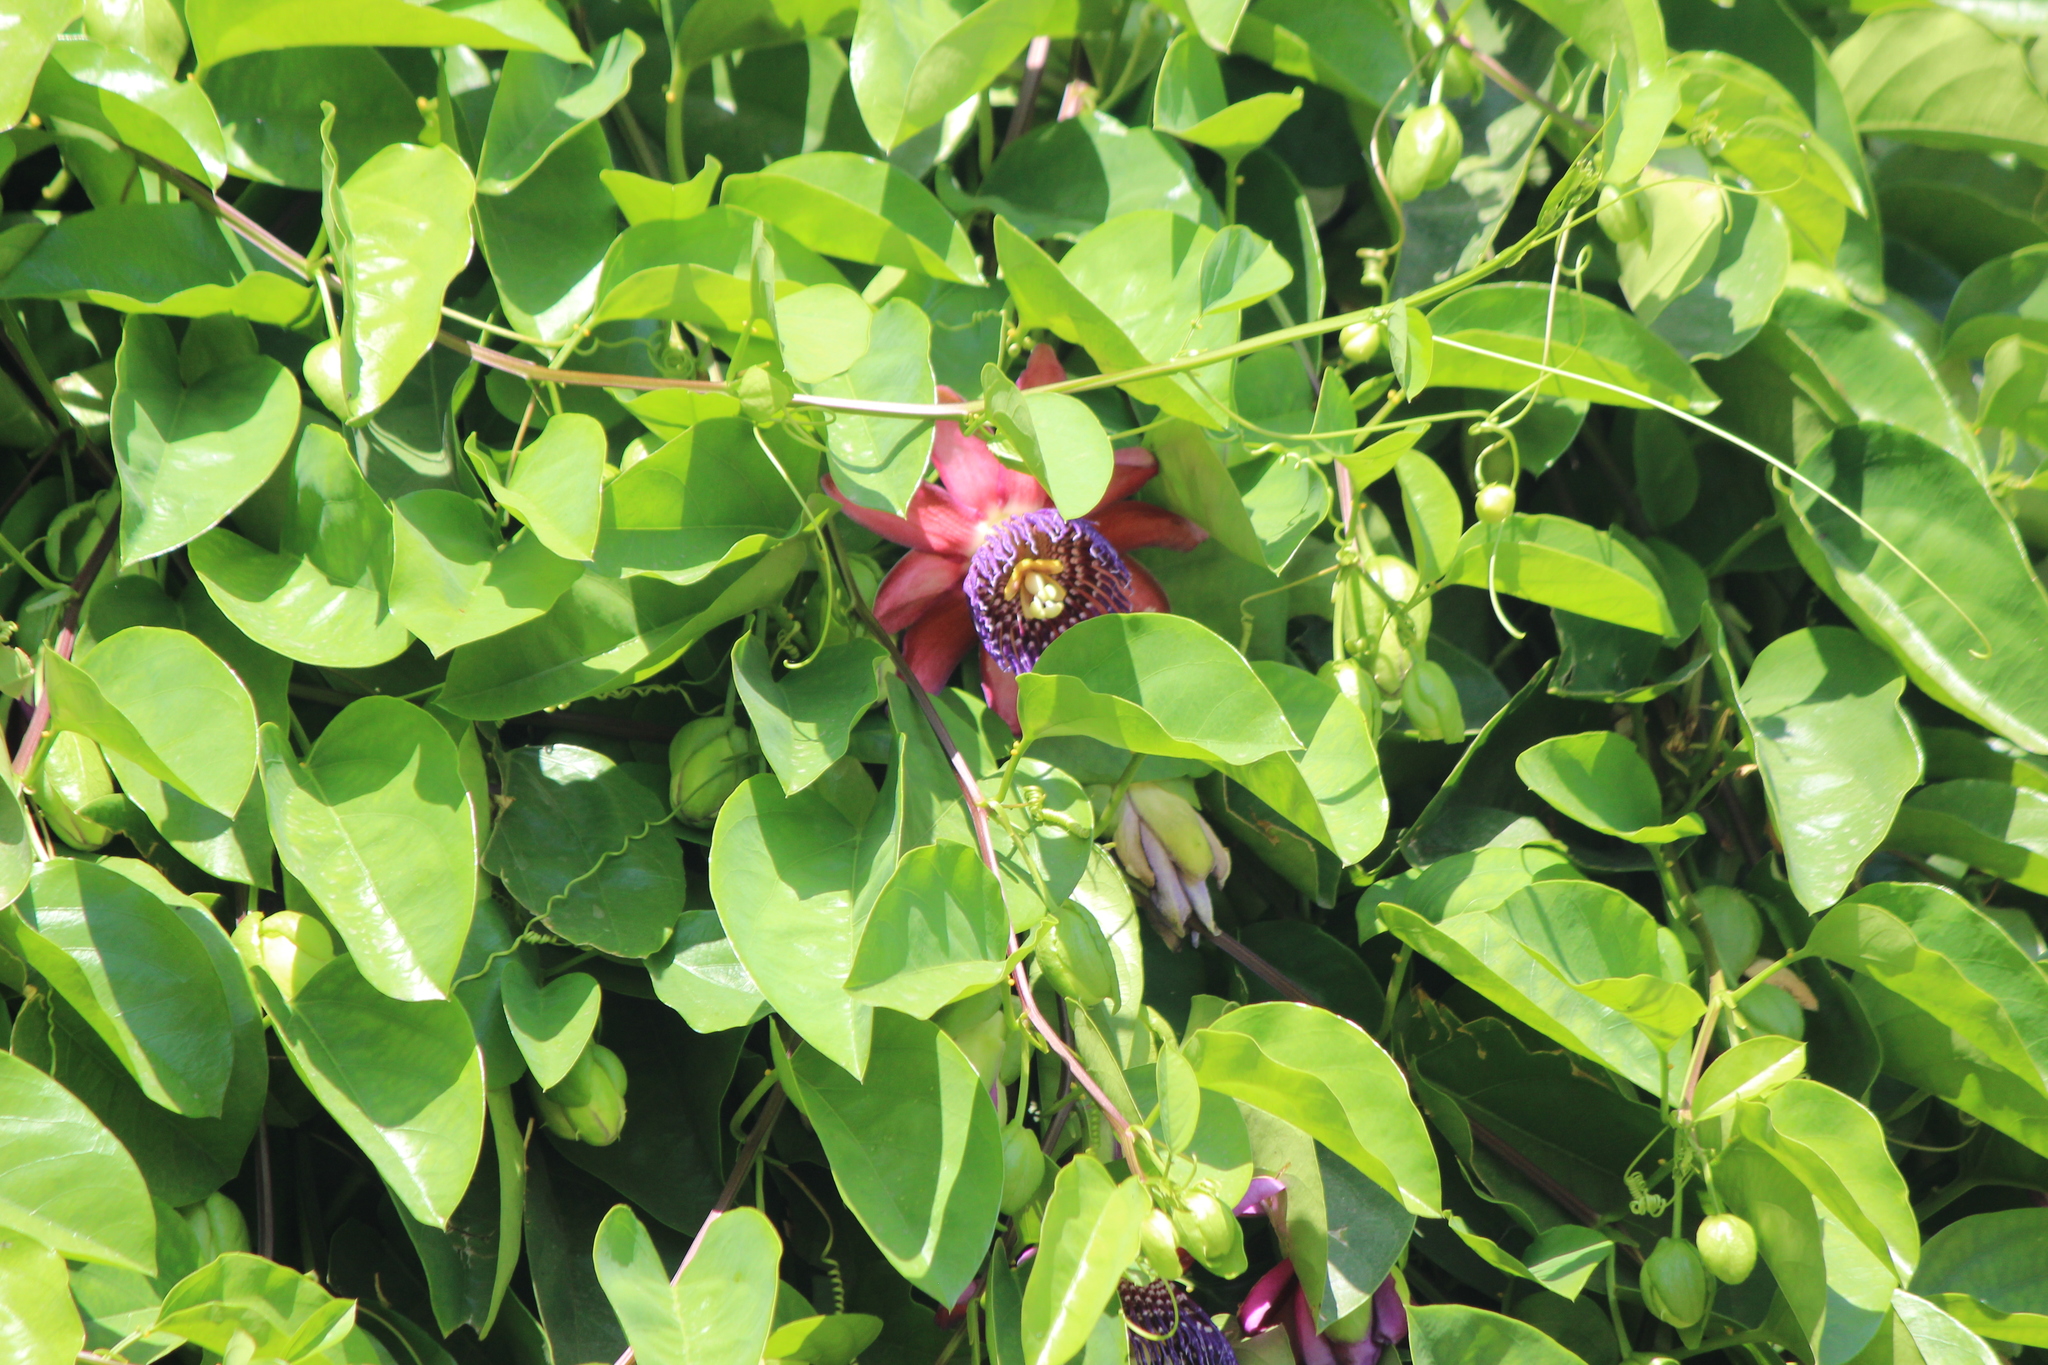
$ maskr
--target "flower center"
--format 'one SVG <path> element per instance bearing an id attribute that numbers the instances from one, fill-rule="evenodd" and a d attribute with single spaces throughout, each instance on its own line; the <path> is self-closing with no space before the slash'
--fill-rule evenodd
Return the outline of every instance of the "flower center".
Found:
<path id="1" fill-rule="evenodd" d="M 1052 640 L 1076 623 L 1105 613 L 1130 611 L 1130 569 L 1089 520 L 1068 521 L 1054 510 L 1043 509 L 1016 516 L 998 526 L 971 560 L 964 585 L 977 634 L 990 655 L 1012 674 L 1028 671 Z"/>

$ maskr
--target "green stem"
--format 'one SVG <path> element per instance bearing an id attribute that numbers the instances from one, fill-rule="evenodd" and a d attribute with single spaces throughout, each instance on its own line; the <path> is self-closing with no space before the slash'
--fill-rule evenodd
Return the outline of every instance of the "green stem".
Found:
<path id="1" fill-rule="evenodd" d="M 1412 946 L 1404 942 L 1397 954 L 1387 989 L 1379 1032 L 1382 1042 L 1390 1036 L 1413 951 Z"/>
<path id="2" fill-rule="evenodd" d="M 1120 804 L 1129 788 L 1142 761 L 1142 754 L 1133 753 L 1114 784 L 1103 814 L 1095 831 L 1095 838 L 1099 839 L 1107 835 L 1115 828 Z"/>
<path id="3" fill-rule="evenodd" d="M 682 65 L 680 50 L 672 44 L 672 55 L 670 84 L 665 94 L 665 148 L 670 180 L 679 183 L 688 179 L 685 160 L 683 104 L 687 84 L 694 69 Z"/>
<path id="4" fill-rule="evenodd" d="M 1226 226 L 1235 224 L 1238 188 L 1238 172 L 1240 161 L 1235 159 L 1226 159 L 1225 164 L 1224 191 L 1224 221 Z"/>
<path id="5" fill-rule="evenodd" d="M 1620 1312 L 1616 1286 L 1616 1262 L 1619 1256 L 1619 1247 L 1605 1258 L 1606 1289 L 1611 1320 L 1621 1355 L 1625 1360 L 1634 1352 Z"/>
<path id="6" fill-rule="evenodd" d="M 0 552 L 7 556 L 42 588 L 49 591 L 62 590 L 67 586 L 40 571 L 4 535 L 0 535 Z"/>

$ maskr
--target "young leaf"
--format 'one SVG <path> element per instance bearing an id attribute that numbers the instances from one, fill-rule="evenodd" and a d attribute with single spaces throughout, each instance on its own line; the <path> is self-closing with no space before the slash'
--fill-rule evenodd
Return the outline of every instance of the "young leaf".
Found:
<path id="1" fill-rule="evenodd" d="M 1094 1157 L 1082 1153 L 1061 1168 L 1043 1218 L 1040 1244 L 1021 1298 L 1023 1359 L 1029 1365 L 1062 1365 L 1082 1350 L 1125 1270 L 1138 1254 L 1141 1226 L 1152 1204 L 1142 1183 L 1134 1178 L 1117 1184 Z"/>

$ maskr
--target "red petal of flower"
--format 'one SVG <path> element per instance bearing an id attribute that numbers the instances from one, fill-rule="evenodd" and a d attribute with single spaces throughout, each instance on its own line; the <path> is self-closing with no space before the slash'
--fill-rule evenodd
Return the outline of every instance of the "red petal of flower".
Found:
<path id="1" fill-rule="evenodd" d="M 928 692 L 940 692 L 977 638 L 964 594 L 939 598 L 928 611 L 908 629 L 902 640 L 903 651 L 913 674 Z"/>
<path id="2" fill-rule="evenodd" d="M 1065 370 L 1051 346 L 1040 342 L 1034 349 L 1016 383 L 1020 389 L 1028 389 L 1061 382 L 1067 377 Z"/>
<path id="3" fill-rule="evenodd" d="M 1131 573 L 1130 597 L 1132 604 L 1132 610 L 1142 612 L 1163 612 L 1169 610 L 1169 603 L 1163 588 L 1150 572 L 1134 561 L 1125 561 Z"/>
<path id="4" fill-rule="evenodd" d="M 1313 1310 L 1298 1289 L 1292 1297 L 1290 1325 L 1298 1359 L 1302 1365 L 1337 1365 L 1336 1357 L 1329 1342 L 1316 1332 Z"/>
<path id="5" fill-rule="evenodd" d="M 1030 475 L 1005 468 L 982 439 L 963 434 L 957 425 L 943 421 L 936 426 L 932 460 L 946 489 L 964 506 L 977 515 L 983 525 L 991 525 L 1016 515 L 1051 505 L 1042 486 Z"/>
<path id="6" fill-rule="evenodd" d="M 892 632 L 905 629 L 926 613 L 936 599 L 950 592 L 958 593 L 966 568 L 965 562 L 955 557 L 913 549 L 901 558 L 882 581 L 874 599 L 874 611 L 882 626 Z"/>
<path id="7" fill-rule="evenodd" d="M 1158 462 L 1152 453 L 1142 448 L 1127 447 L 1114 450 L 1114 470 L 1107 490 L 1090 515 L 1095 518 L 1105 508 L 1130 496 L 1158 472 Z"/>
<path id="8" fill-rule="evenodd" d="M 982 536 L 979 517 L 943 488 L 928 483 L 920 485 L 911 497 L 907 518 L 853 503 L 827 474 L 823 482 L 826 491 L 837 500 L 850 518 L 885 538 L 914 549 L 966 557 L 979 547 Z"/>
<path id="9" fill-rule="evenodd" d="M 989 706 L 999 714 L 1014 732 L 1021 733 L 1017 718 L 1017 684 L 1015 675 L 1011 674 L 984 649 L 980 657 L 980 668 L 984 697 Z"/>
<path id="10" fill-rule="evenodd" d="M 1209 537 L 1205 530 L 1186 518 L 1154 504 L 1126 501 L 1109 506 L 1091 517 L 1100 533 L 1118 550 L 1126 552 L 1136 548 L 1162 546 L 1182 551 L 1193 549 Z"/>
<path id="11" fill-rule="evenodd" d="M 1294 1283 L 1295 1273 L 1290 1260 L 1283 1260 L 1262 1275 L 1249 1292 L 1240 1310 L 1240 1318 L 1247 1334 L 1258 1333 L 1275 1315 L 1283 1296 Z"/>

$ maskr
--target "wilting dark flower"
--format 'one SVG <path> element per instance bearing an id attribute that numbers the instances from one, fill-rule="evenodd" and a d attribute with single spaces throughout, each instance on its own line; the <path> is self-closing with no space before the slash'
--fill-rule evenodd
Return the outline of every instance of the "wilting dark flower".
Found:
<path id="1" fill-rule="evenodd" d="M 1114 846 L 1118 857 L 1131 876 L 1151 890 L 1154 903 L 1179 931 L 1192 912 L 1201 927 L 1214 932 L 1215 922 L 1208 882 L 1211 877 L 1221 886 L 1231 872 L 1231 857 L 1191 801 L 1167 784 L 1138 782 L 1127 788 L 1119 812 Z"/>
<path id="2" fill-rule="evenodd" d="M 1121 1283 L 1119 1290 L 1133 1365 L 1235 1365 L 1236 1358 L 1227 1338 L 1183 1287 L 1170 1280 L 1158 1280 L 1145 1284 Z"/>
<path id="3" fill-rule="evenodd" d="M 851 519 L 908 548 L 878 589 L 873 608 L 885 629 L 904 632 L 903 649 L 912 670 L 928 691 L 942 690 L 967 651 L 980 644 L 982 685 L 989 703 L 1015 727 L 1015 674 L 1029 670 L 1052 639 L 1079 621 L 1112 612 L 1165 610 L 1168 602 L 1158 582 L 1141 566 L 1124 558 L 1130 550 L 1154 545 L 1189 550 L 1206 539 L 1206 531 L 1165 508 L 1128 499 L 1158 471 L 1155 456 L 1140 448 L 1117 449 L 1109 488 L 1086 517 L 1069 520 L 1052 509 L 1052 499 L 1035 478 L 1002 465 L 983 441 L 942 422 L 936 429 L 932 457 L 939 481 L 919 484 L 903 517 L 856 504 L 827 477 L 825 485 Z M 1023 389 L 1060 381 L 1065 373 L 1048 347 L 1039 347 L 1018 379 Z M 942 387 L 940 396 L 956 402 L 958 395 Z"/>
<path id="4" fill-rule="evenodd" d="M 1255 1282 L 1240 1310 L 1240 1322 L 1248 1338 L 1255 1339 L 1266 1333 L 1286 1333 L 1297 1365 L 1377 1365 L 1386 1349 L 1406 1337 L 1407 1311 L 1391 1275 L 1375 1292 L 1369 1305 L 1362 1305 L 1340 1322 L 1318 1333 L 1313 1309 L 1301 1291 L 1290 1260 L 1281 1262 Z M 1339 1330 L 1345 1327 L 1356 1327 L 1355 1340 L 1352 1332 Z"/>

